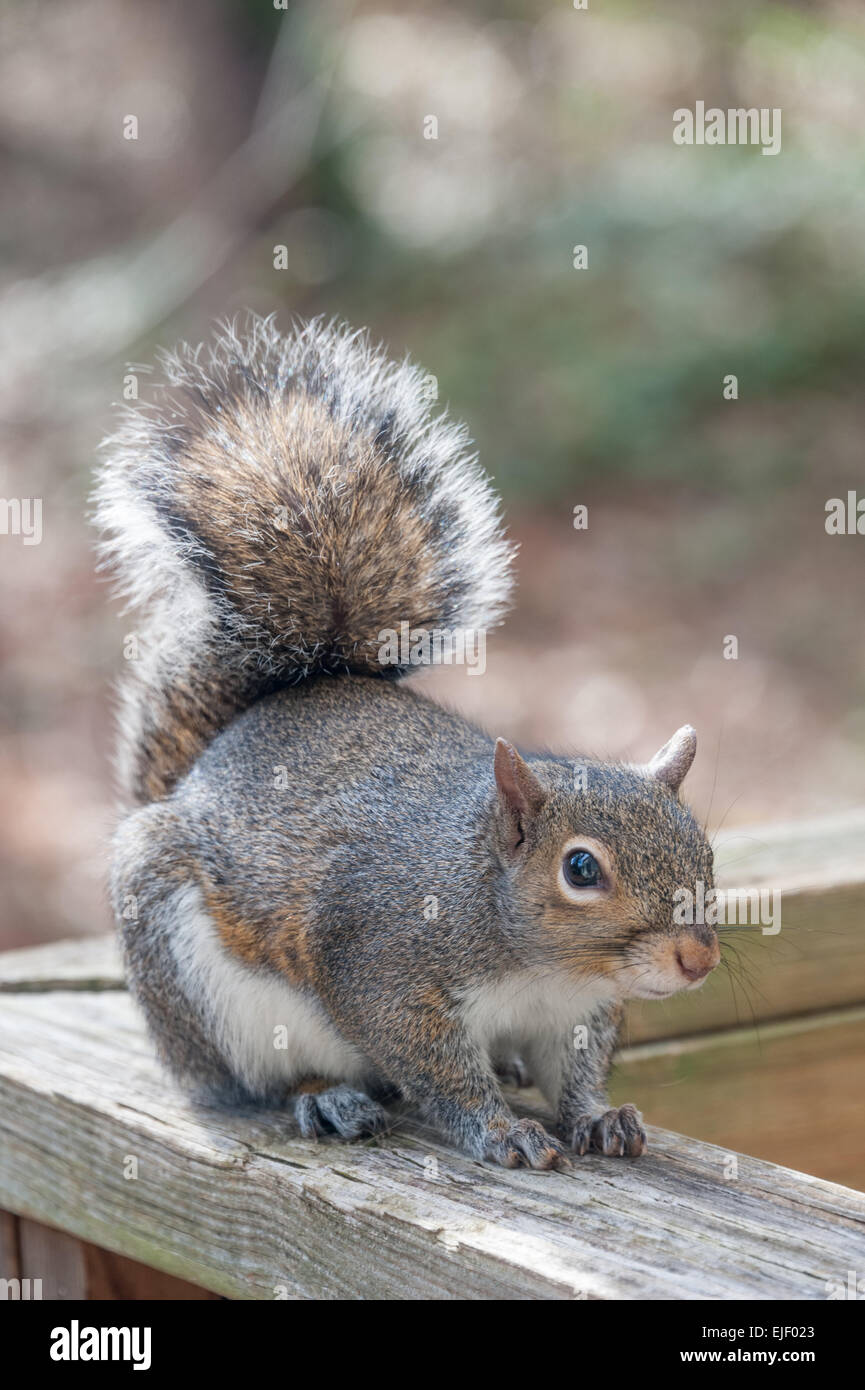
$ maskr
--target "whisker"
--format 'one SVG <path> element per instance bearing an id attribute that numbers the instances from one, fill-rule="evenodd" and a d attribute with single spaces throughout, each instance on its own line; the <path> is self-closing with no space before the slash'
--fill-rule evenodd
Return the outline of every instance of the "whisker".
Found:
<path id="1" fill-rule="evenodd" d="M 707 828 L 711 818 L 711 813 L 717 784 L 722 736 L 724 727 L 723 718 L 718 733 L 713 780 L 710 796 L 709 806 L 705 817 L 704 828 Z"/>

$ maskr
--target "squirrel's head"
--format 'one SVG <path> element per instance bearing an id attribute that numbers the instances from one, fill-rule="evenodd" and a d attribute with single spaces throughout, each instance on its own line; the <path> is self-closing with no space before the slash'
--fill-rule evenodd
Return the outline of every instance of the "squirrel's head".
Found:
<path id="1" fill-rule="evenodd" d="M 703 831 L 677 794 L 697 750 L 695 731 L 686 725 L 643 767 L 539 757 L 526 762 L 506 740 L 498 739 L 495 755 L 495 843 L 506 884 L 509 912 L 516 931 L 527 934 L 532 955 L 580 975 L 607 977 L 621 997 L 658 998 L 698 986 L 720 961 L 719 945 L 714 926 L 705 924 L 704 906 L 713 884 L 713 853 Z"/>

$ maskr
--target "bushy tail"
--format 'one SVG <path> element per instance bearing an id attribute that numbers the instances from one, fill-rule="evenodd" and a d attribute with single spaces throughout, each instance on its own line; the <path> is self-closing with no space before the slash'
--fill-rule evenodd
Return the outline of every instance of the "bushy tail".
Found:
<path id="1" fill-rule="evenodd" d="M 122 689 L 120 776 L 125 794 L 139 803 L 163 797 L 190 767 L 204 746 L 237 712 L 266 692 L 320 673 L 354 672 L 381 675 L 379 634 L 407 622 L 415 629 L 487 628 L 499 620 L 509 595 L 511 548 L 502 533 L 497 502 L 472 453 L 465 429 L 431 410 L 430 380 L 415 365 L 391 363 L 365 336 L 317 319 L 280 336 L 270 319 L 253 318 L 223 328 L 208 348 L 183 346 L 159 359 L 164 376 L 153 403 L 126 409 L 120 428 L 108 442 L 95 498 L 105 554 L 130 602 L 141 611 L 137 632 L 127 635 L 128 670 Z"/>

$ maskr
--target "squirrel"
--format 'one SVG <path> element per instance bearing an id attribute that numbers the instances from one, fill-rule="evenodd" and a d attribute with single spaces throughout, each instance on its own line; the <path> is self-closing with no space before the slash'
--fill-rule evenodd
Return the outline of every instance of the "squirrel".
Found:
<path id="1" fill-rule="evenodd" d="M 112 847 L 111 894 L 129 981 L 165 1065 L 185 1087 L 214 1101 L 293 1107 L 302 1137 L 374 1135 L 390 1123 L 388 1104 L 404 1099 L 452 1144 L 477 1159 L 540 1169 L 568 1167 L 570 1153 L 639 1156 L 647 1144 L 642 1117 L 633 1105 L 609 1106 L 606 1083 L 626 998 L 660 998 L 698 987 L 720 959 L 713 927 L 675 925 L 675 890 L 712 886 L 712 848 L 678 793 L 697 747 L 693 728 L 682 727 L 646 765 L 613 764 L 574 756 L 521 752 L 412 689 L 405 650 L 383 663 L 383 636 L 396 631 L 484 631 L 501 620 L 510 597 L 514 552 L 502 529 L 499 503 L 464 430 L 430 400 L 429 377 L 338 322 L 298 322 L 283 336 L 268 317 L 220 325 L 211 345 L 160 354 L 162 377 L 152 403 L 129 405 L 106 449 L 96 489 L 96 520 L 121 592 L 142 612 L 137 651 L 121 687 L 119 772 L 126 805 Z M 511 1112 L 499 1083 L 526 1066 L 555 1112 L 555 1132 Z"/>

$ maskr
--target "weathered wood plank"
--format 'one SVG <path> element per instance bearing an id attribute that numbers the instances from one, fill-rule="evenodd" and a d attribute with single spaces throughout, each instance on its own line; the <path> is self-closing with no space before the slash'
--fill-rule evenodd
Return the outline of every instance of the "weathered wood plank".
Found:
<path id="1" fill-rule="evenodd" d="M 807 1016 L 793 1021 L 637 1046 L 620 1053 L 610 1093 L 619 1104 L 632 1099 L 658 1124 L 674 1130 L 684 1129 L 694 1137 L 791 1166 L 858 1189 L 865 1189 L 865 1121 L 861 1079 L 865 1074 L 865 1009 Z"/>
<path id="2" fill-rule="evenodd" d="M 17 1217 L 10 1212 L 0 1211 L 0 1280 L 15 1280 L 20 1278 L 19 1222 Z"/>
<path id="3" fill-rule="evenodd" d="M 86 1242 L 82 1242 L 87 1280 L 87 1299 L 93 1301 L 217 1301 L 220 1296 L 182 1280 Z"/>
<path id="4" fill-rule="evenodd" d="M 721 879 L 731 884 L 752 884 L 783 887 L 789 893 L 826 891 L 856 884 L 865 886 L 865 809 L 845 811 L 819 818 L 732 828 L 720 831 L 715 838 L 716 863 Z"/>
<path id="5" fill-rule="evenodd" d="M 176 1094 L 157 1065 L 132 1004 L 123 992 L 6 994 L 0 1014 L 0 1205 L 234 1298 L 662 1298 L 824 1298 L 827 1281 L 840 1279 L 865 1259 L 865 1195 L 740 1155 L 736 1181 L 724 1181 L 727 1152 L 676 1135 L 652 1130 L 652 1153 L 636 1163 L 594 1157 L 577 1162 L 571 1175 L 504 1172 L 457 1155 L 420 1127 L 403 1120 L 381 1141 L 352 1145 L 302 1142 L 286 1116 L 196 1109 Z"/>
<path id="6" fill-rule="evenodd" d="M 93 991 L 124 989 L 125 985 L 118 944 L 114 936 L 101 935 L 96 937 L 64 941 L 36 947 L 0 952 L 0 993 L 34 991 L 42 993 L 56 989 Z"/>
<path id="7" fill-rule="evenodd" d="M 84 1251 L 81 1243 L 76 1237 L 33 1220 L 21 1219 L 19 1225 L 21 1277 L 39 1285 L 41 1298 L 47 1301 L 79 1301 L 87 1297 L 87 1278 Z"/>

